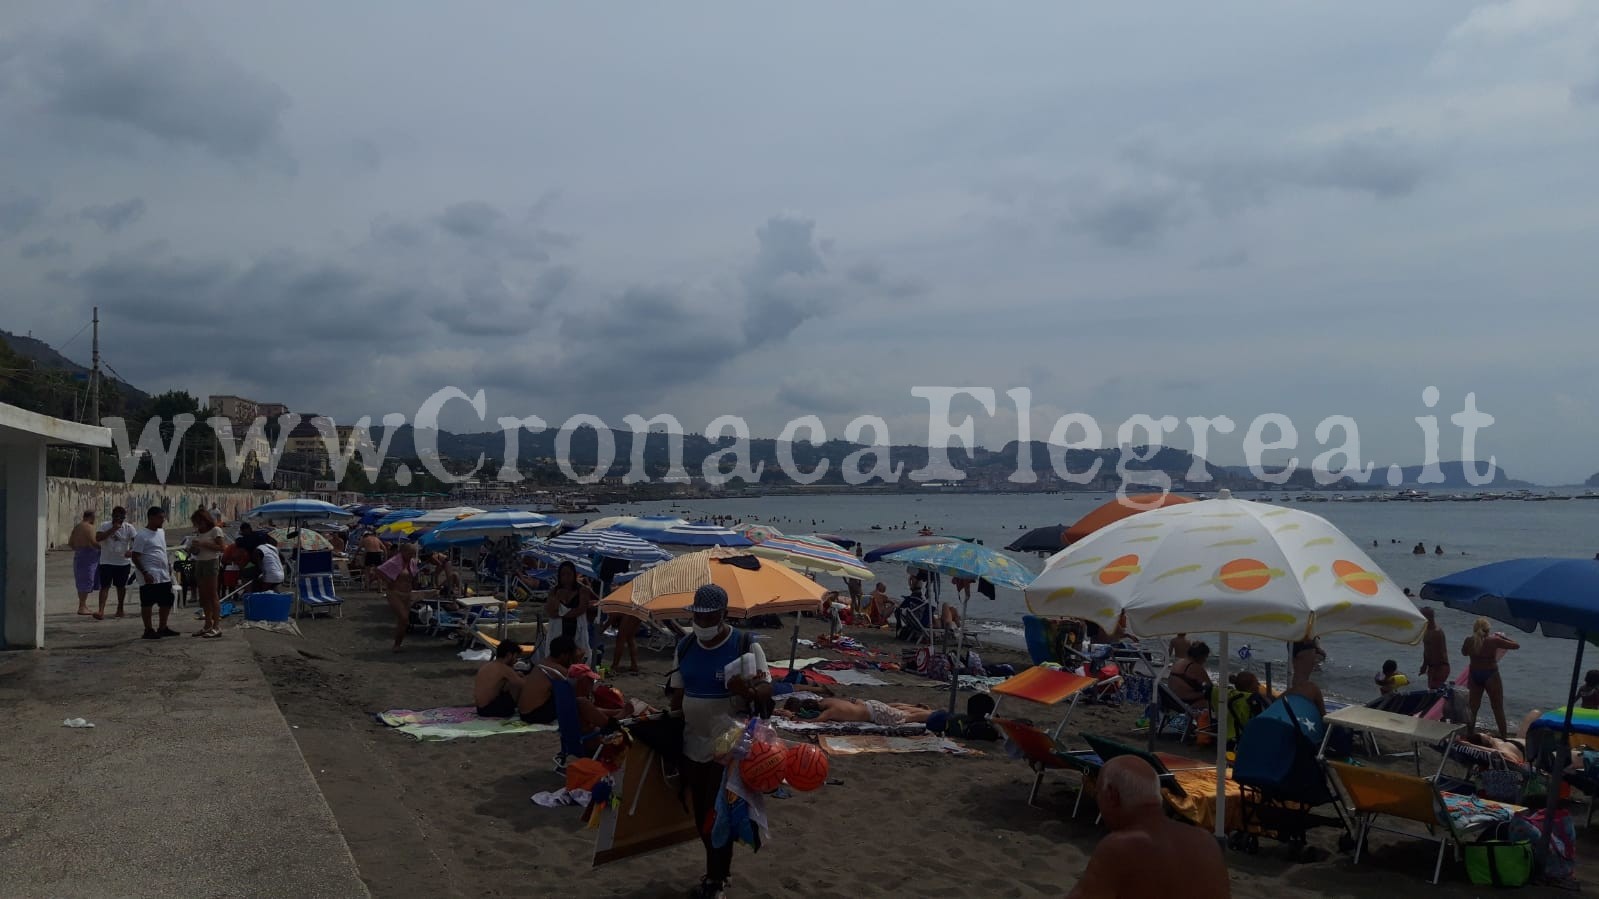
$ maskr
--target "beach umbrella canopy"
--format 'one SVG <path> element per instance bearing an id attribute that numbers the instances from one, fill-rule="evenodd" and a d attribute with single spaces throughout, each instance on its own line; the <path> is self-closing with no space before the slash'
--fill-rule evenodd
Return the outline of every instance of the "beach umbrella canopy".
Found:
<path id="1" fill-rule="evenodd" d="M 371 522 L 366 522 L 376 529 L 395 522 L 412 519 L 424 514 L 425 510 L 417 509 L 393 509 Z"/>
<path id="2" fill-rule="evenodd" d="M 783 532 L 769 525 L 754 523 L 738 525 L 733 528 L 735 532 L 743 536 L 753 544 L 759 544 L 775 537 L 780 537 L 784 536 Z"/>
<path id="3" fill-rule="evenodd" d="M 750 552 L 757 556 L 782 562 L 800 570 L 847 578 L 866 579 L 873 577 L 873 572 L 864 566 L 851 554 L 828 542 L 795 537 L 774 537 L 751 547 Z"/>
<path id="4" fill-rule="evenodd" d="M 955 542 L 906 548 L 884 556 L 885 560 L 953 577 L 987 580 L 998 586 L 1021 590 L 1034 580 L 1033 572 L 1017 561 L 1001 552 L 974 543 Z"/>
<path id="5" fill-rule="evenodd" d="M 1406 645 L 1419 641 L 1426 623 L 1414 605 L 1355 543 L 1322 517 L 1293 509 L 1235 499 L 1224 489 L 1217 499 L 1175 504 L 1125 517 L 1098 530 L 1050 558 L 1043 573 L 1024 591 L 1030 609 L 1038 614 L 1089 619 L 1111 633 L 1124 615 L 1130 631 L 1144 636 L 1220 632 L 1221 682 L 1225 682 L 1229 634 L 1245 634 L 1290 642 L 1336 632 L 1354 632 Z M 1217 835 L 1224 835 L 1225 740 L 1217 739 Z M 1227 705 L 1221 702 L 1216 709 L 1218 733 L 1226 733 Z"/>
<path id="6" fill-rule="evenodd" d="M 646 539 L 662 545 L 697 547 L 719 546 L 726 547 L 747 547 L 752 545 L 752 541 L 740 534 L 728 528 L 706 522 L 675 525 L 652 535 L 640 535 Z"/>
<path id="7" fill-rule="evenodd" d="M 863 561 L 867 563 L 874 563 L 880 561 L 887 556 L 897 552 L 916 547 L 960 542 L 957 537 L 938 535 L 927 535 L 911 537 L 885 544 L 866 552 L 863 557 Z"/>
<path id="8" fill-rule="evenodd" d="M 347 519 L 354 516 L 338 506 L 315 499 L 296 498 L 271 502 L 256 507 L 244 513 L 244 518 L 254 521 L 307 521 L 317 519 Z"/>
<path id="9" fill-rule="evenodd" d="M 437 524 L 484 513 L 483 509 L 467 506 L 459 506 L 426 511 L 410 520 L 425 524 Z"/>
<path id="10" fill-rule="evenodd" d="M 1004 548 L 1012 552 L 1042 552 L 1055 553 L 1066 544 L 1065 533 L 1068 529 L 1065 525 L 1054 525 L 1033 529 L 1014 541 Z"/>
<path id="11" fill-rule="evenodd" d="M 574 531 L 551 538 L 545 544 L 554 551 L 585 557 L 599 556 L 632 562 L 659 562 L 672 558 L 670 553 L 649 542 L 625 532 L 613 529 L 594 531 Z"/>
<path id="12" fill-rule="evenodd" d="M 415 519 L 401 519 L 384 524 L 374 528 L 375 532 L 380 538 L 395 537 L 407 537 L 416 533 L 429 530 L 432 526 L 422 523 Z"/>
<path id="13" fill-rule="evenodd" d="M 445 536 L 454 541 L 469 537 L 477 539 L 536 536 L 551 533 L 563 523 L 559 519 L 533 512 L 514 510 L 503 510 L 473 514 L 440 522 L 433 530 L 432 535 L 436 537 Z"/>
<path id="14" fill-rule="evenodd" d="M 309 551 L 332 550 L 332 545 L 323 535 L 305 527 L 292 530 L 294 537 L 290 536 L 291 528 L 272 528 L 269 533 L 275 542 L 281 547 L 296 547 L 301 550 Z"/>
<path id="15" fill-rule="evenodd" d="M 629 517 L 608 523 L 607 527 L 621 530 L 654 542 L 662 542 L 655 538 L 659 533 L 674 527 L 688 524 L 687 520 L 674 516 L 666 515 L 662 516 L 643 516 Z"/>
<path id="16" fill-rule="evenodd" d="M 572 562 L 580 575 L 598 580 L 598 576 L 588 558 L 554 550 L 544 541 L 530 541 L 521 547 L 520 556 L 533 559 L 542 564 L 554 567 L 564 562 Z"/>
<path id="17" fill-rule="evenodd" d="M 574 530 L 580 531 L 607 530 L 621 524 L 639 521 L 638 516 L 604 516 L 587 522 Z"/>
<path id="18" fill-rule="evenodd" d="M 1105 503 L 1086 514 L 1064 531 L 1062 546 L 1069 546 L 1100 529 L 1130 516 L 1169 506 L 1194 502 L 1191 498 L 1169 493 L 1154 494 L 1134 494 L 1122 496 Z"/>
<path id="19" fill-rule="evenodd" d="M 695 589 L 712 582 L 726 589 L 729 597 L 728 616 L 734 618 L 791 612 L 820 612 L 820 598 L 826 593 L 822 586 L 782 563 L 756 557 L 745 551 L 723 547 L 689 553 L 651 568 L 605 597 L 600 604 L 601 612 L 623 614 L 649 621 L 688 618 Z"/>
<path id="20" fill-rule="evenodd" d="M 1516 559 L 1482 565 L 1426 582 L 1419 593 L 1422 599 L 1439 601 L 1453 609 L 1497 620 L 1529 633 L 1541 630 L 1545 637 L 1577 640 L 1577 645 L 1561 730 L 1562 746 L 1569 751 L 1575 701 L 1586 642 L 1599 636 L 1599 559 L 1580 559 L 1541 557 Z M 1543 839 L 1548 841 L 1559 791 L 1550 789 Z"/>
<path id="21" fill-rule="evenodd" d="M 821 539 L 846 549 L 853 549 L 860 544 L 858 541 L 838 535 L 823 533 L 809 535 L 809 536 Z"/>

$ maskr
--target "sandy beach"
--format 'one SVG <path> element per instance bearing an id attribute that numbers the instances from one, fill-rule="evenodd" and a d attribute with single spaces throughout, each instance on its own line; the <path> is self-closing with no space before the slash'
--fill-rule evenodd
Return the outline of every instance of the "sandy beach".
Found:
<path id="1" fill-rule="evenodd" d="M 696 844 L 591 869 L 594 833 L 580 825 L 577 809 L 536 807 L 529 796 L 563 786 L 550 767 L 557 737 L 549 733 L 421 743 L 372 721 L 377 710 L 461 705 L 468 701 L 473 664 L 457 659 L 454 644 L 418 635 L 398 655 L 388 650 L 388 614 L 375 595 L 351 593 L 343 619 L 304 621 L 300 640 L 256 631 L 247 637 L 374 895 L 481 895 L 680 896 L 698 881 L 703 858 Z M 735 860 L 731 895 L 759 897 L 895 896 L 1059 896 L 1072 888 L 1100 834 L 1089 807 L 1071 821 L 1074 777 L 1051 773 L 1035 810 L 1024 803 L 1032 774 L 997 743 L 972 743 L 982 755 L 873 755 L 833 758 L 830 775 L 843 783 L 769 804 L 773 840 L 756 855 L 741 847 Z M 1235 896 L 1268 897 L 1285 893 L 1375 897 L 1408 888 L 1437 889 L 1440 895 L 1481 895 L 1457 864 L 1446 864 L 1442 887 L 1426 886 L 1434 854 L 1422 843 L 1380 834 L 1358 868 L 1335 849 L 1336 830 L 1320 829 L 1312 837 L 1318 859 L 1292 864 L 1277 844 L 1265 843 L 1257 857 L 1229 851 Z M 834 687 L 846 695 L 938 705 L 945 695 L 930 680 L 887 673 L 893 687 Z M 1067 733 L 1090 730 L 1133 741 L 1134 708 L 1078 708 Z M 670 658 L 643 651 L 640 674 L 618 676 L 614 682 L 629 695 L 657 701 Z M 886 632 L 853 630 L 858 640 L 898 653 L 900 645 Z M 1011 700 L 1007 713 L 1054 722 L 1052 711 Z M 1164 750 L 1197 754 L 1164 740 Z"/>

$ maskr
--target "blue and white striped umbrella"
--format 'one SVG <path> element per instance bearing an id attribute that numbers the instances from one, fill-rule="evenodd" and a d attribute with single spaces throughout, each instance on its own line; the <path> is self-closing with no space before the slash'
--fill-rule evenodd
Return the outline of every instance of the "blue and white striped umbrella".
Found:
<path id="1" fill-rule="evenodd" d="M 313 520 L 346 519 L 354 517 L 341 507 L 323 501 L 303 498 L 296 498 L 270 502 L 254 508 L 246 512 L 243 517 L 255 521 L 297 521 L 301 522 Z"/>
<path id="2" fill-rule="evenodd" d="M 432 529 L 431 534 L 435 539 L 453 541 L 475 538 L 480 539 L 507 537 L 537 536 L 551 532 L 563 523 L 558 519 L 536 513 L 516 510 L 503 510 L 475 514 L 465 517 L 442 522 Z"/>
<path id="3" fill-rule="evenodd" d="M 673 516 L 640 516 L 616 520 L 610 523 L 609 528 L 625 532 L 652 542 L 660 542 L 657 536 L 672 528 L 688 524 L 687 520 Z M 602 528 L 590 528 L 597 531 Z"/>
<path id="4" fill-rule="evenodd" d="M 572 562 L 581 576 L 598 579 L 598 576 L 589 560 L 585 557 L 551 549 L 547 542 L 539 541 L 530 541 L 523 545 L 520 554 L 524 557 L 532 558 L 543 564 L 553 567 L 559 566 L 562 562 Z"/>
<path id="5" fill-rule="evenodd" d="M 851 554 L 834 545 L 818 539 L 798 537 L 773 537 L 752 548 L 751 552 L 755 555 L 780 561 L 796 569 L 849 578 L 865 579 L 873 577 L 872 570 L 864 566 Z"/>
<path id="6" fill-rule="evenodd" d="M 417 509 L 394 509 L 387 512 L 372 522 L 363 522 L 369 524 L 375 529 L 399 521 L 412 519 L 421 516 L 425 510 Z"/>
<path id="7" fill-rule="evenodd" d="M 743 535 L 730 529 L 704 522 L 698 523 L 677 525 L 645 538 L 659 544 L 668 545 L 702 547 L 716 546 L 733 547 L 743 547 L 752 546 L 753 542 Z"/>
<path id="8" fill-rule="evenodd" d="M 600 531 L 574 531 L 550 539 L 547 543 L 553 550 L 588 556 L 599 556 L 634 562 L 660 562 L 672 558 L 671 554 L 640 538 L 619 530 L 609 529 Z"/>

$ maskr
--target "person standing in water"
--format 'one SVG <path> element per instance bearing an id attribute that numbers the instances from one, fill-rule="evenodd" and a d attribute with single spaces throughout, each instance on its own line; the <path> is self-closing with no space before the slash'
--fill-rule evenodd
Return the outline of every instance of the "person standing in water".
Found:
<path id="1" fill-rule="evenodd" d="M 1506 718 L 1503 703 L 1503 684 L 1498 668 L 1499 652 L 1520 649 L 1519 644 L 1500 633 L 1491 633 L 1491 624 L 1488 619 L 1479 617 L 1474 624 L 1473 633 L 1463 643 L 1462 654 L 1469 658 L 1468 704 L 1469 708 L 1468 734 L 1474 733 L 1483 695 L 1487 694 L 1494 714 L 1500 739 L 1507 739 Z"/>
<path id="2" fill-rule="evenodd" d="M 1419 674 L 1426 677 L 1429 691 L 1441 689 L 1448 681 L 1451 669 L 1447 649 L 1446 636 L 1442 628 L 1436 623 L 1434 609 L 1425 606 L 1420 610 L 1426 621 L 1422 642 L 1424 658 Z"/>

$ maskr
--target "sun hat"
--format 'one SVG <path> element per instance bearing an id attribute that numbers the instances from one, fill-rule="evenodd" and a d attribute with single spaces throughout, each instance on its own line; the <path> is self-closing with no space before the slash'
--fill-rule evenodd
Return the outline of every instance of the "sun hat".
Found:
<path id="1" fill-rule="evenodd" d="M 692 614 L 723 612 L 727 609 L 729 601 L 728 593 L 721 587 L 714 584 L 706 584 L 701 586 L 695 591 L 693 603 L 689 610 Z"/>

